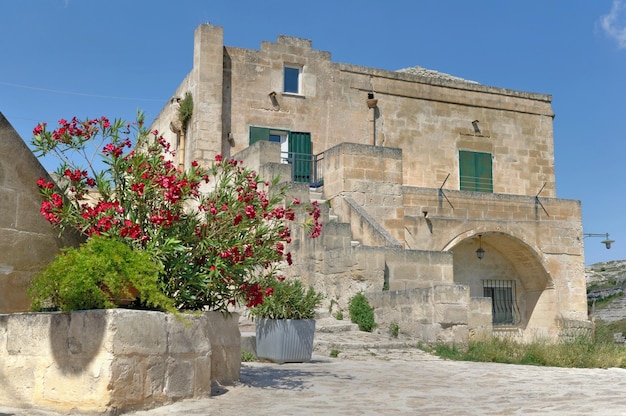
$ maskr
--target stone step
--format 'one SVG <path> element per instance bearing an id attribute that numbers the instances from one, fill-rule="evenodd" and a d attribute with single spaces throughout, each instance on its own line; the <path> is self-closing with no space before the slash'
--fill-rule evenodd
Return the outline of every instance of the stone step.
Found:
<path id="1" fill-rule="evenodd" d="M 354 331 L 358 331 L 358 325 L 350 322 L 351 321 L 340 321 L 333 318 L 326 319 L 316 320 L 316 332 L 331 333 L 336 333 Z"/>
<path id="2" fill-rule="evenodd" d="M 318 322 L 325 319 L 332 318 L 332 316 L 328 309 L 326 308 L 320 309 L 322 308 L 318 309 L 317 309 L 315 313 L 315 318 L 317 322 Z"/>
<path id="3" fill-rule="evenodd" d="M 422 342 L 416 338 L 400 336 L 399 338 L 394 338 L 389 335 L 375 332 L 371 333 L 356 330 L 358 331 L 352 331 L 336 333 L 316 332 L 314 340 L 314 348 L 316 352 L 323 354 L 330 353 L 333 349 L 344 352 L 349 351 L 359 351 L 368 350 L 372 351 L 389 350 L 402 350 L 416 348 L 420 346 Z"/>
<path id="4" fill-rule="evenodd" d="M 323 197 L 323 193 L 319 191 L 310 191 L 310 197 L 311 201 L 316 200 L 319 202 L 320 201 L 324 201 Z"/>

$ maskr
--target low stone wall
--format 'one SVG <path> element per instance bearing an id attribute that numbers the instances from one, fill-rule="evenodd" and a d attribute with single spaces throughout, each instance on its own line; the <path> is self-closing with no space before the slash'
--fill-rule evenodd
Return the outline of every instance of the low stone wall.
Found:
<path id="1" fill-rule="evenodd" d="M 365 294 L 374 310 L 376 323 L 384 328 L 393 322 L 398 324 L 400 331 L 409 335 L 417 337 L 428 343 L 447 343 L 464 344 L 468 343 L 471 325 L 480 325 L 481 331 L 485 330 L 485 319 L 491 320 L 490 313 L 487 318 L 469 313 L 470 305 L 475 305 L 469 298 L 469 288 L 465 285 L 457 284 L 453 285 L 439 285 L 430 287 L 396 291 L 385 291 Z"/>
<path id="2" fill-rule="evenodd" d="M 43 408 L 66 412 L 73 411 L 82 414 L 117 414 L 130 410 L 151 408 L 181 399 L 210 396 L 212 382 L 231 383 L 239 379 L 241 353 L 238 314 L 227 315 L 211 312 L 195 315 L 175 315 L 149 311 L 112 309 L 57 313 L 28 313 L 0 315 L 0 404 L 24 408 Z"/>

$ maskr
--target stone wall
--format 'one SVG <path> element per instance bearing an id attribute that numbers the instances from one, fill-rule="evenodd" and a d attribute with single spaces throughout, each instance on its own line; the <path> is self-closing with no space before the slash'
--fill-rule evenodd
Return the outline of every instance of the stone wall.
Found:
<path id="1" fill-rule="evenodd" d="M 51 180 L 46 171 L 22 139 L 0 112 L 0 287 L 0 313 L 28 311 L 31 305 L 26 293 L 32 276 L 52 260 L 63 246 L 78 244 L 79 240 L 76 236 L 66 235 L 59 239 L 59 231 L 46 221 L 40 213 L 41 200 L 36 182 L 41 177 Z"/>
<path id="2" fill-rule="evenodd" d="M 470 306 L 469 288 L 463 285 L 434 285 L 430 287 L 396 291 L 386 291 L 375 293 L 366 293 L 367 298 L 374 309 L 376 322 L 384 323 L 387 327 L 391 322 L 398 324 L 400 332 L 416 337 L 430 343 L 463 344 L 467 343 L 471 327 L 479 329 L 488 327 L 491 321 L 491 313 L 481 315 L 474 313 L 470 316 Z"/>
<path id="3" fill-rule="evenodd" d="M 389 256 L 384 254 L 385 273 L 391 289 L 421 287 L 439 279 L 446 270 L 442 263 L 420 258 L 417 252 L 445 252 L 454 254 L 453 279 L 444 282 L 454 282 L 468 285 L 471 297 L 483 297 L 483 283 L 488 280 L 514 282 L 517 322 L 528 336 L 558 336 L 557 318 L 586 321 L 585 280 L 583 270 L 582 214 L 579 201 L 552 198 L 402 186 L 398 174 L 404 151 L 357 144 L 339 144 L 325 153 L 325 179 L 324 192 L 341 220 L 349 223 L 353 237 L 366 245 L 404 248 L 405 260 L 397 267 L 390 267 Z M 485 250 L 485 259 L 479 260 L 475 254 L 479 247 Z M 419 271 L 424 264 L 432 266 L 425 273 Z"/>
<path id="4" fill-rule="evenodd" d="M 258 50 L 223 46 L 223 28 L 203 23 L 194 34 L 193 68 L 174 94 L 182 97 L 187 90 L 193 93 L 195 106 L 188 138 L 189 146 L 193 146 L 193 157 L 208 163 L 219 151 L 227 156 L 237 153 L 249 145 L 250 126 L 311 133 L 313 153 L 323 152 L 340 143 L 373 144 L 372 133 L 375 129 L 375 144 L 380 147 L 402 149 L 402 181 L 405 185 L 437 188 L 445 181 L 450 189 L 459 189 L 459 150 L 492 153 L 494 192 L 505 194 L 534 195 L 543 187 L 542 196 L 555 197 L 555 183 L 551 96 L 487 86 L 448 76 L 429 76 L 433 71 L 390 71 L 332 62 L 330 53 L 314 49 L 312 40 L 280 35 L 276 42 L 262 42 Z M 302 68 L 301 94 L 283 93 L 283 65 L 295 65 Z M 373 115 L 367 104 L 368 93 L 373 93 L 378 101 Z M 479 132 L 475 131 L 471 123 L 478 119 Z M 165 137 L 175 142 L 175 134 L 169 132 Z M 163 123 L 160 115 L 154 126 Z"/>
<path id="5" fill-rule="evenodd" d="M 37 313 L 0 315 L 0 402 L 5 405 L 26 408 L 43 408 L 64 412 L 74 411 L 83 414 L 115 414 L 133 409 L 145 409 L 186 398 L 210 396 L 212 382 L 231 383 L 239 379 L 241 353 L 238 315 L 227 316 L 214 312 L 197 315 L 174 315 L 157 312 L 117 309 L 58 313 Z"/>

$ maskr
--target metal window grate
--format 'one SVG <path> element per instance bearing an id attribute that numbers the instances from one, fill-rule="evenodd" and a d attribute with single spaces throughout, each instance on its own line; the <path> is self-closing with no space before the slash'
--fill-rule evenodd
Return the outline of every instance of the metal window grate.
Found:
<path id="1" fill-rule="evenodd" d="M 483 280 L 483 296 L 488 297 L 492 299 L 492 316 L 494 326 L 507 326 L 520 324 L 520 314 L 516 299 L 516 285 L 514 280 Z"/>

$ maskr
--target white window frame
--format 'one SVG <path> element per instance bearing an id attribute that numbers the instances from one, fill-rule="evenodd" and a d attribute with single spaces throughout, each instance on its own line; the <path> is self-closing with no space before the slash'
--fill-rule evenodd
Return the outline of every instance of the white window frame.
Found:
<path id="1" fill-rule="evenodd" d="M 280 130 L 270 130 L 269 133 L 270 136 L 276 136 L 280 137 L 281 155 L 281 163 L 289 163 L 288 157 L 289 145 L 289 136 L 288 131 Z"/>
<path id="2" fill-rule="evenodd" d="M 298 65 L 285 64 L 283 71 L 283 93 L 285 94 L 298 95 L 302 95 L 302 77 L 303 67 Z M 292 69 L 297 70 L 297 92 L 289 91 L 285 91 L 285 82 L 287 74 L 286 69 Z"/>

